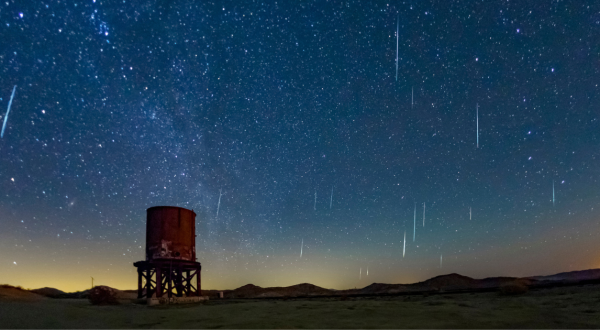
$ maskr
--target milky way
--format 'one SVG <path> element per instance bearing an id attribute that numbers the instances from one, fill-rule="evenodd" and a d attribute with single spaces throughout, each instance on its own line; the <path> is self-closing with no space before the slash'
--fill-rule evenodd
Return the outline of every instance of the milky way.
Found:
<path id="1" fill-rule="evenodd" d="M 192 208 L 197 214 L 197 256 L 203 267 L 203 288 L 231 289 L 248 283 L 264 286 L 281 286 L 307 282 L 327 288 L 363 287 L 373 282 L 410 283 L 453 271 L 470 277 L 538 275 L 600 267 L 598 244 L 600 232 L 600 97 L 597 38 L 600 33 L 600 3 L 538 2 L 442 2 L 430 4 L 313 1 L 217 5 L 199 1 L 90 1 L 2 2 L 0 13 L 0 105 L 4 110 L 13 85 L 19 86 L 0 148 L 0 283 L 76 290 L 88 288 L 90 275 L 100 284 L 129 289 L 136 286 L 135 262 L 144 258 L 146 208 L 160 204 Z M 404 232 L 416 229 L 415 204 L 427 202 L 427 227 L 420 227 L 419 240 L 405 241 Z M 355 277 L 355 268 L 370 267 L 371 277 Z M 305 251 L 300 259 L 296 241 Z"/>

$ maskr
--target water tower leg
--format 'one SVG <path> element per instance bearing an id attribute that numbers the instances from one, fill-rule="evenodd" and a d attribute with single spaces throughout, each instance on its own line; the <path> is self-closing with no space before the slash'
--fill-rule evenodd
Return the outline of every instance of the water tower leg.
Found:
<path id="1" fill-rule="evenodd" d="M 146 276 L 146 298 L 151 298 L 153 294 L 152 283 L 152 276 L 151 269 L 146 268 L 145 272 Z"/>
<path id="2" fill-rule="evenodd" d="M 142 298 L 143 289 L 142 286 L 142 273 L 139 267 L 137 268 L 138 278 L 138 299 Z"/>
<path id="3" fill-rule="evenodd" d="M 178 297 L 182 297 L 183 295 L 183 271 L 181 265 L 178 265 L 175 271 L 176 271 L 176 296 Z"/>
<path id="4" fill-rule="evenodd" d="M 168 290 L 168 297 L 171 298 L 172 296 L 172 283 L 173 277 L 172 270 L 170 267 L 168 275 L 167 274 L 166 278 L 168 282 L 168 286 L 167 284 Z"/>
<path id="5" fill-rule="evenodd" d="M 197 293 L 196 291 L 197 296 L 201 296 L 201 269 L 199 266 L 196 271 L 196 279 L 197 283 L 196 287 Z"/>
<path id="6" fill-rule="evenodd" d="M 191 271 L 190 270 L 186 270 L 185 272 L 186 284 L 186 296 L 191 296 L 191 280 L 190 275 Z"/>
<path id="7" fill-rule="evenodd" d="M 156 296 L 157 298 L 161 298 L 163 293 L 162 280 L 162 271 L 159 265 L 156 268 Z"/>

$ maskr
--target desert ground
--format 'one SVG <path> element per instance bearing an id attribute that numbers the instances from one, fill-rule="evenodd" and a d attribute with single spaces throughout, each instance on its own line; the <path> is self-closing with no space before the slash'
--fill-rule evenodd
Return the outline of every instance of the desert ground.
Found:
<path id="1" fill-rule="evenodd" d="M 86 299 L 54 299 L 36 295 L 23 297 L 5 292 L 0 296 L 0 328 L 7 328 L 600 328 L 600 284 L 535 289 L 520 295 L 506 296 L 496 292 L 347 298 L 247 299 L 235 299 L 211 300 L 202 304 L 161 306 L 152 307 L 134 304 L 128 300 L 122 301 L 120 305 L 108 306 L 94 306 Z"/>

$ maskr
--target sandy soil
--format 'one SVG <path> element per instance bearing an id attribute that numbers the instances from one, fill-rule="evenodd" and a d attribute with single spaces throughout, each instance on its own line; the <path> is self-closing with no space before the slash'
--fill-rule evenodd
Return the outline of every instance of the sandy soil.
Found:
<path id="1" fill-rule="evenodd" d="M 0 328 L 600 328 L 600 284 L 535 290 L 518 296 L 502 296 L 497 293 L 453 294 L 368 298 L 350 300 L 330 299 L 252 300 L 214 300 L 204 304 L 150 307 L 128 303 L 116 306 L 91 306 L 87 300 L 77 299 L 15 299 L 5 296 L 0 297 Z"/>

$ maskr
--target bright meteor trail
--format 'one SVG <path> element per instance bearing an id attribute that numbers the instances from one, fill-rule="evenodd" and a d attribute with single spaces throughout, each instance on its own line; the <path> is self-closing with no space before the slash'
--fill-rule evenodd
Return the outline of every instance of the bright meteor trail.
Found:
<path id="1" fill-rule="evenodd" d="M 425 210 L 426 204 L 424 201 L 423 210 L 423 228 L 425 225 Z"/>
<path id="2" fill-rule="evenodd" d="M 406 230 L 404 234 L 404 237 L 403 246 L 404 244 L 403 249 L 403 258 L 405 255 L 406 239 Z"/>
<path id="3" fill-rule="evenodd" d="M 479 136 L 478 119 L 478 104 L 476 104 L 476 113 L 477 129 L 477 148 L 479 148 Z"/>
<path id="4" fill-rule="evenodd" d="M 4 120 L 1 133 L 0 134 L 0 138 L 3 138 L 4 133 L 8 117 L 13 99 L 16 89 L 16 87 L 18 86 L 14 85 L 10 100 L 9 101 L 8 107 Z"/>
<path id="5" fill-rule="evenodd" d="M 413 238 L 413 242 L 415 241 L 416 235 L 416 204 L 415 202 L 414 215 L 414 227 Z"/>
<path id="6" fill-rule="evenodd" d="M 217 210 L 216 214 L 216 218 L 218 218 L 219 211 L 220 207 L 221 198 L 223 194 L 222 193 L 222 189 L 219 189 L 219 197 Z"/>
<path id="7" fill-rule="evenodd" d="M 398 51 L 399 33 L 399 17 L 398 15 L 397 24 L 397 34 L 396 32 L 397 40 L 397 48 L 396 65 L 396 82 L 398 79 Z"/>

